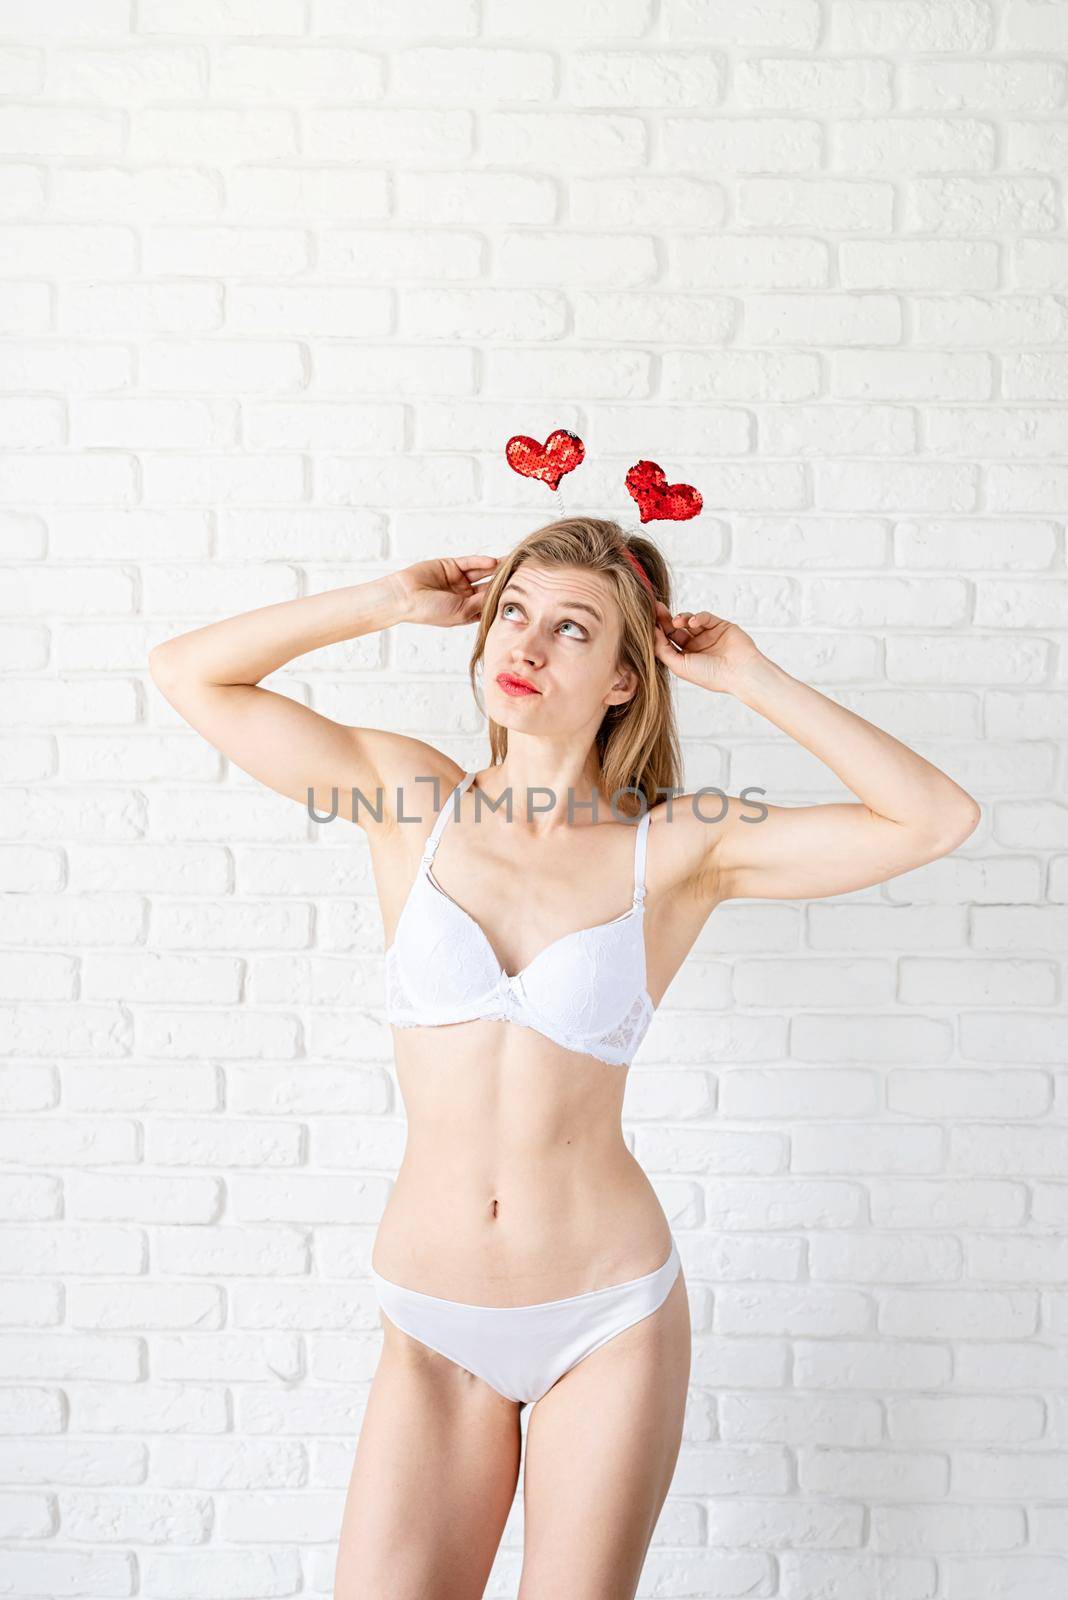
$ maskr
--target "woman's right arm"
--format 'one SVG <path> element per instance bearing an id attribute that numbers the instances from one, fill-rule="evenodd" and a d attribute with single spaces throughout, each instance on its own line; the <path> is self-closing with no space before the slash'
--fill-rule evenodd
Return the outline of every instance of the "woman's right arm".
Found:
<path id="1" fill-rule="evenodd" d="M 317 812 L 330 813 L 335 789 L 339 814 L 358 823 L 368 820 L 367 805 L 360 805 L 354 818 L 350 791 L 356 786 L 373 806 L 379 785 L 388 808 L 387 784 L 395 780 L 390 754 L 402 743 L 418 748 L 420 742 L 382 730 L 345 726 L 280 693 L 261 687 L 258 681 L 299 656 L 331 644 L 384 629 L 399 621 L 414 620 L 417 607 L 407 575 L 392 573 L 368 582 L 266 606 L 192 630 L 154 646 L 148 658 L 152 680 L 184 720 L 241 769 L 278 792 L 306 805 L 310 789 Z"/>

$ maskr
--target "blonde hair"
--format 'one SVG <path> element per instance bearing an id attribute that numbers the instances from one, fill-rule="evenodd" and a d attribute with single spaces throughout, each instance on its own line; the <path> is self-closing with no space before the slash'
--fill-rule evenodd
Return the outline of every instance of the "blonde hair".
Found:
<path id="1" fill-rule="evenodd" d="M 601 787 L 610 800 L 615 797 L 617 814 L 631 816 L 662 803 L 667 793 L 681 789 L 682 758 L 671 694 L 669 668 L 657 658 L 653 645 L 652 602 L 648 591 L 621 549 L 628 548 L 646 570 L 655 595 L 670 609 L 670 571 L 658 548 L 642 535 L 630 535 L 614 520 L 575 516 L 554 521 L 530 533 L 500 562 L 486 588 L 468 669 L 472 690 L 478 703 L 476 672 L 484 652 L 486 638 L 497 611 L 498 595 L 525 561 L 572 566 L 604 574 L 613 588 L 621 619 L 619 663 L 634 669 L 639 683 L 630 701 L 607 707 L 595 740 Z M 507 751 L 508 729 L 487 716 L 492 766 L 500 764 Z"/>

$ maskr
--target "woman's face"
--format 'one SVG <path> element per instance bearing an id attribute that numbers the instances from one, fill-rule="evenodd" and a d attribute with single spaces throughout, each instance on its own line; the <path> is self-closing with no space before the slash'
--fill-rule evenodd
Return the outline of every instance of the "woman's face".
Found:
<path id="1" fill-rule="evenodd" d="M 482 661 L 487 712 L 495 721 L 513 730 L 553 734 L 598 727 L 607 707 L 630 699 L 637 682 L 635 673 L 618 665 L 621 618 L 608 582 L 599 574 L 581 568 L 538 564 L 530 560 L 522 563 L 500 593 L 495 614 L 488 629 Z M 538 692 L 524 692 L 513 682 L 518 678 Z"/>

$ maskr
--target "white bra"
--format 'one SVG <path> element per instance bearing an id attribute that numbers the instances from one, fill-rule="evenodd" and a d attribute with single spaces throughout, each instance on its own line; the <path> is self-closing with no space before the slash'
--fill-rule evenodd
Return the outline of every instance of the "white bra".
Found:
<path id="1" fill-rule="evenodd" d="M 480 925 L 433 878 L 430 867 L 443 827 L 476 773 L 468 771 L 439 812 L 423 850 L 420 867 L 399 918 L 393 942 L 385 954 L 387 1020 L 395 1026 L 435 1026 L 481 1018 L 510 1021 L 538 1031 L 565 1048 L 615 1064 L 629 1064 L 651 1021 L 654 1008 L 647 990 L 643 919 L 645 853 L 651 812 L 647 811 L 636 826 L 633 898 L 631 908 L 616 919 L 558 937 L 514 977 L 505 973 Z"/>

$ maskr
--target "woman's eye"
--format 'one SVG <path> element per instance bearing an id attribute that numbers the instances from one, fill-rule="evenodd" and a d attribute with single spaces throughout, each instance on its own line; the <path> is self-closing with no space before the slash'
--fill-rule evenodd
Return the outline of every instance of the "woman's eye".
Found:
<path id="1" fill-rule="evenodd" d="M 578 628 L 579 632 L 578 637 L 585 639 L 587 634 L 583 627 L 572 619 L 564 619 L 560 626 Z M 499 613 L 500 617 L 504 618 L 509 608 L 519 609 L 517 602 L 502 602 L 500 608 Z"/>

